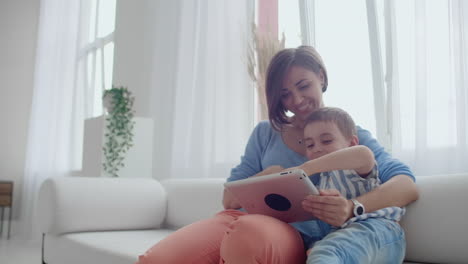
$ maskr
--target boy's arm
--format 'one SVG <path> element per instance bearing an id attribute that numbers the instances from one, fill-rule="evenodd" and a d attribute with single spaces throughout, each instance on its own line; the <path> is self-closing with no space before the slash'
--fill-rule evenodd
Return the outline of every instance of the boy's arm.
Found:
<path id="1" fill-rule="evenodd" d="M 329 171 L 336 170 L 354 170 L 360 175 L 368 175 L 372 170 L 375 164 L 374 154 L 370 149 L 365 146 L 361 145 L 358 145 L 342 149 L 341 149 L 323 156 L 306 162 L 297 168 L 304 170 L 308 176 L 316 173 Z"/>

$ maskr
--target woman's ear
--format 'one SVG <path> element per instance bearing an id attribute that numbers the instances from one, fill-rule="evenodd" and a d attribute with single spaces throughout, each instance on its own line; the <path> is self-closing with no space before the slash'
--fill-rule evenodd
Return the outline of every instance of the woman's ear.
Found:
<path id="1" fill-rule="evenodd" d="M 323 70 L 321 69 L 320 68 L 319 77 L 322 85 L 324 85 L 325 80 L 325 76 Z"/>
<path id="2" fill-rule="evenodd" d="M 325 74 L 323 70 L 324 69 L 320 69 L 320 71 L 318 75 L 318 76 L 320 80 L 320 84 L 322 92 L 325 92 L 326 91 L 325 78 Z"/>
<path id="3" fill-rule="evenodd" d="M 354 146 L 359 145 L 359 140 L 357 136 L 355 135 L 354 134 L 351 138 L 350 142 L 350 146 Z"/>

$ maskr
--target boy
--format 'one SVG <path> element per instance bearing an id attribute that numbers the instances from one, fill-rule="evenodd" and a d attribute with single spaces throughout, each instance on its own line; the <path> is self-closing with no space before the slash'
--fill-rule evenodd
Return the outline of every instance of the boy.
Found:
<path id="1" fill-rule="evenodd" d="M 367 213 L 363 205 L 354 198 L 370 191 L 380 184 L 377 167 L 372 151 L 366 147 L 359 144 L 355 124 L 349 114 L 338 108 L 324 107 L 315 111 L 307 118 L 304 129 L 304 138 L 300 143 L 305 144 L 307 156 L 309 161 L 298 167 L 303 170 L 309 175 L 320 173 L 320 179 L 317 187 L 321 190 L 335 189 L 352 204 L 353 211 L 349 214 L 350 219 L 340 226 L 339 224 L 335 225 L 318 220 L 321 231 L 317 233 L 317 237 L 304 239 L 309 253 L 314 244 L 325 236 L 341 228 L 345 228 L 354 222 L 364 220 L 368 218 L 385 218 L 391 220 L 398 221 L 405 212 L 405 208 L 390 207 Z M 314 205 L 306 198 L 303 204 L 304 209 L 312 213 Z"/>

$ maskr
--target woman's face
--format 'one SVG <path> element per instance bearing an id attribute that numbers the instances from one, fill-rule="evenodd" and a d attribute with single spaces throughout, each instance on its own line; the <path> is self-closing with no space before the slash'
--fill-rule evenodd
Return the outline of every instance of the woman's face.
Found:
<path id="1" fill-rule="evenodd" d="M 317 74 L 314 72 L 299 66 L 292 66 L 286 74 L 282 84 L 281 95 L 281 102 L 286 109 L 295 114 L 295 116 L 301 120 L 305 120 L 307 116 L 317 109 L 323 106 L 322 95 L 322 89 L 324 81 L 323 73 Z"/>

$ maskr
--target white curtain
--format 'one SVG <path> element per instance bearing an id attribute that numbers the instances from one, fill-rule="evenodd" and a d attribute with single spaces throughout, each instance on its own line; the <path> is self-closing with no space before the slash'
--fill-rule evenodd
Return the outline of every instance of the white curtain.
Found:
<path id="1" fill-rule="evenodd" d="M 75 170 L 79 169 L 79 164 L 81 152 L 81 137 L 80 130 L 83 118 L 80 114 L 82 110 L 77 103 L 80 98 L 75 90 L 75 80 L 77 45 L 79 22 L 80 1 L 42 0 L 40 6 L 40 12 L 38 28 L 38 38 L 36 52 L 34 83 L 31 114 L 29 124 L 24 177 L 23 181 L 19 223 L 13 230 L 19 237 L 36 239 L 38 234 L 35 229 L 34 211 L 38 190 L 45 178 L 57 176 L 64 176 Z"/>
<path id="2" fill-rule="evenodd" d="M 330 87 L 324 98 L 326 104 L 341 107 L 349 111 L 356 121 L 365 128 L 371 130 L 377 138 L 394 156 L 409 165 L 417 176 L 468 172 L 468 64 L 468 46 L 467 42 L 468 30 L 468 2 L 463 0 L 429 0 L 399 1 L 363 0 L 359 1 L 331 0 L 323 1 L 315 0 L 299 0 L 302 4 L 309 7 L 301 12 L 303 28 L 308 29 L 302 33 L 310 35 L 308 39 L 313 39 L 328 68 L 330 83 Z"/>
<path id="3" fill-rule="evenodd" d="M 246 58 L 248 35 L 250 31 L 250 23 L 251 1 L 222 1 L 214 0 L 182 1 L 161 1 L 156 1 L 154 20 L 148 23 L 155 23 L 154 42 L 152 58 L 151 105 L 151 116 L 155 122 L 154 145 L 154 177 L 160 179 L 170 177 L 227 177 L 231 168 L 240 162 L 240 157 L 243 152 L 249 135 L 253 127 L 254 88 L 247 74 Z"/>
<path id="4" fill-rule="evenodd" d="M 392 122 L 392 145 L 393 153 L 409 164 L 417 175 L 427 175 L 468 172 L 468 136 L 467 132 L 468 118 L 468 67 L 468 46 L 466 37 L 468 36 L 468 2 L 461 0 L 440 1 L 436 0 L 417 1 L 391 1 L 387 8 L 393 20 L 394 26 L 393 32 L 395 41 L 386 44 L 392 48 L 393 74 L 391 78 L 392 110 L 391 114 Z"/>
<path id="5" fill-rule="evenodd" d="M 150 87 L 151 117 L 155 121 L 154 138 L 154 177 L 159 179 L 171 177 L 228 177 L 230 168 L 238 163 L 253 126 L 254 89 L 246 70 L 246 45 L 250 28 L 248 13 L 252 12 L 252 1 L 169 1 L 161 0 L 145 2 L 154 8 L 153 15 L 146 18 L 148 23 L 154 23 L 153 32 L 148 32 L 148 43 L 142 43 L 145 48 L 152 44 L 148 57 L 153 73 Z M 64 2 L 59 0 L 41 0 L 33 98 L 28 138 L 19 223 L 14 228 L 14 232 L 26 238 L 39 238 L 39 233 L 34 225 L 35 203 L 40 185 L 47 177 L 66 176 L 81 169 L 83 130 L 83 120 L 93 114 L 94 93 L 84 88 L 88 85 L 85 76 L 83 61 L 78 59 L 80 46 L 88 39 L 87 30 L 90 2 L 76 0 Z"/>

